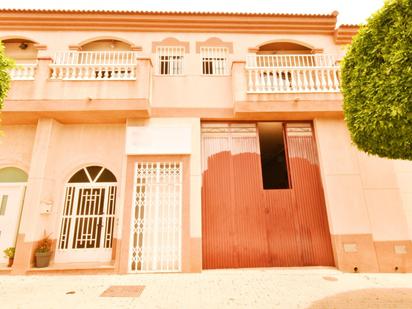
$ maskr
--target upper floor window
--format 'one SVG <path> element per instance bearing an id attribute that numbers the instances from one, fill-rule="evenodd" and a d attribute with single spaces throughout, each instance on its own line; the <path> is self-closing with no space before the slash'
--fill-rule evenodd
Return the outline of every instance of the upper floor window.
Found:
<path id="1" fill-rule="evenodd" d="M 160 75 L 182 75 L 183 73 L 184 55 L 185 51 L 184 47 L 178 46 L 170 46 L 164 47 L 158 46 L 156 49 L 156 73 Z"/>
<path id="2" fill-rule="evenodd" d="M 201 55 L 202 69 L 202 75 L 227 75 L 227 71 L 228 48 L 224 47 L 201 47 L 200 51 Z"/>

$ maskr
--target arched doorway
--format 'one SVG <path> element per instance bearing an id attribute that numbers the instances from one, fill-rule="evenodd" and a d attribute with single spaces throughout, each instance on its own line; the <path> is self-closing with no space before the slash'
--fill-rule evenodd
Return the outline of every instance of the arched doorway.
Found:
<path id="1" fill-rule="evenodd" d="M 23 201 L 28 175 L 22 170 L 15 167 L 6 167 L 0 169 L 0 250 L 1 252 L 7 248 L 11 247 L 15 247 Z M 6 263 L 7 259 L 0 253 L 0 264 Z"/>
<path id="2" fill-rule="evenodd" d="M 63 211 L 61 221 L 59 242 L 56 252 L 55 260 L 57 263 L 70 262 L 109 262 L 112 258 L 112 250 L 113 234 L 115 218 L 115 212 L 117 185 L 117 180 L 113 173 L 101 166 L 88 166 L 75 173 L 70 179 L 66 185 Z"/>

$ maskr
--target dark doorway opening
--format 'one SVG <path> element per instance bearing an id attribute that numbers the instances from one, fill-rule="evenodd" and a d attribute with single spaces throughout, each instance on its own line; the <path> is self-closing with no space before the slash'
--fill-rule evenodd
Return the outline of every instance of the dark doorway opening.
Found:
<path id="1" fill-rule="evenodd" d="M 288 166 L 285 149 L 284 130 L 283 122 L 261 122 L 257 124 L 259 137 L 260 151 L 261 166 L 263 182 L 263 189 L 286 189 L 290 188 L 290 185 L 288 171 Z"/>

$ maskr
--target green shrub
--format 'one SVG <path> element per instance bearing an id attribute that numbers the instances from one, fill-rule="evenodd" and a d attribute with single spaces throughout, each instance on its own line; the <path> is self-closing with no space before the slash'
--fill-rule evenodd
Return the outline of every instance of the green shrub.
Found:
<path id="1" fill-rule="evenodd" d="M 6 96 L 10 86 L 10 77 L 8 73 L 8 70 L 13 67 L 14 63 L 12 60 L 5 56 L 4 51 L 4 47 L 0 40 L 0 110 L 2 107 L 4 99 Z"/>
<path id="2" fill-rule="evenodd" d="M 342 62 L 342 90 L 344 97 L 344 115 L 353 141 L 359 149 L 371 154 L 396 159 L 400 158 L 412 160 L 412 0 L 392 0 L 386 2 L 383 8 L 369 18 L 366 26 L 362 27 L 349 48 Z"/>
<path id="3" fill-rule="evenodd" d="M 5 255 L 5 257 L 12 258 L 14 258 L 15 254 L 15 249 L 14 247 L 10 247 L 4 250 L 3 251 Z"/>

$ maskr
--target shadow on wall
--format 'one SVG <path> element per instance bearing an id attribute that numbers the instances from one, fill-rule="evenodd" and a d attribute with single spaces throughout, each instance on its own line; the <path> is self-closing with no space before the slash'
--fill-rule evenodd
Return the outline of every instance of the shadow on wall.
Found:
<path id="1" fill-rule="evenodd" d="M 314 302 L 307 309 L 326 309 L 333 308 L 337 309 L 358 308 L 412 308 L 412 289 L 408 288 L 395 288 L 391 289 L 375 288 L 363 289 L 337 294 L 331 296 Z"/>

